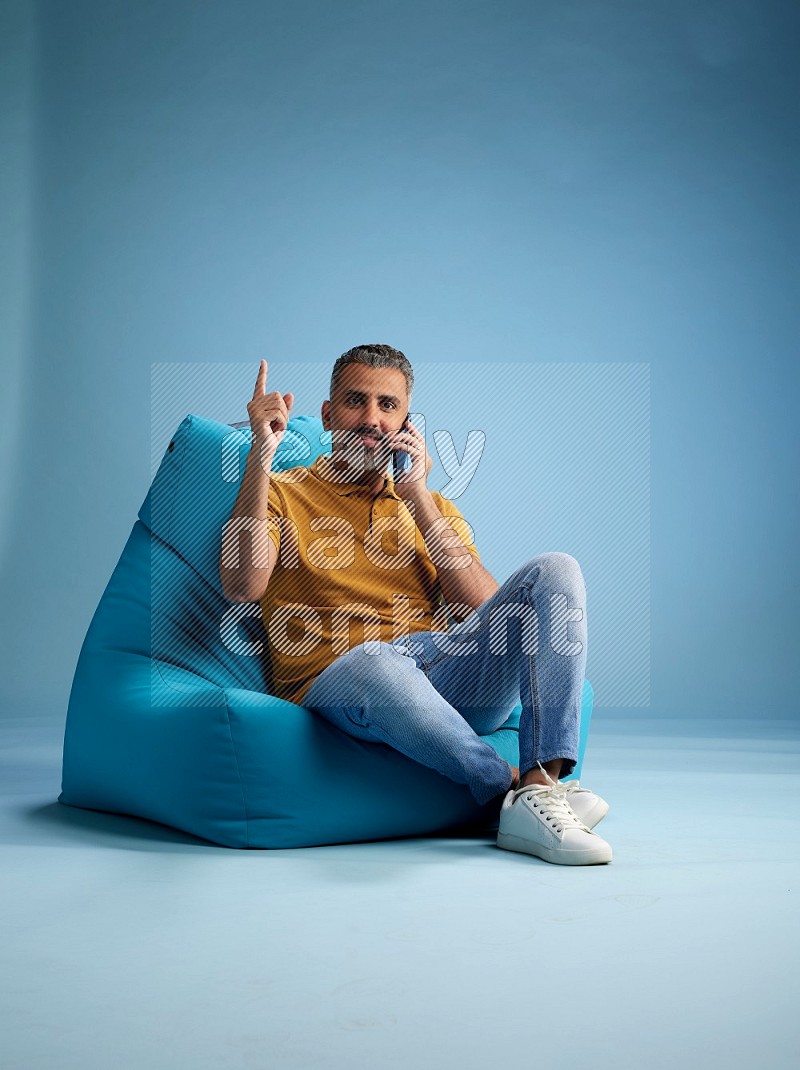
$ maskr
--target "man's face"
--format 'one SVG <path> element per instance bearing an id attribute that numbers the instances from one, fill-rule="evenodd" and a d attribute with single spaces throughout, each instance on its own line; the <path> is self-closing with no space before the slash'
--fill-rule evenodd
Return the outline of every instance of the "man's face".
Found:
<path id="1" fill-rule="evenodd" d="M 347 458 L 353 470 L 352 478 L 357 479 L 360 470 L 365 473 L 385 470 L 393 448 L 389 438 L 391 433 L 401 429 L 408 412 L 408 398 L 406 378 L 402 371 L 396 368 L 374 368 L 359 364 L 352 364 L 345 367 L 335 391 L 335 396 L 322 404 L 322 417 L 324 428 L 332 432 L 333 457 L 340 455 Z"/>

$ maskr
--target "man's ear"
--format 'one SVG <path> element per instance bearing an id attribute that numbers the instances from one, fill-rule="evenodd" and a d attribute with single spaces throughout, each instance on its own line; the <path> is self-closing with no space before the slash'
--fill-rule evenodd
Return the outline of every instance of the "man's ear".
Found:
<path id="1" fill-rule="evenodd" d="M 321 410 L 321 414 L 324 430 L 329 430 L 329 411 L 330 405 L 329 400 L 325 400 L 322 404 Z"/>

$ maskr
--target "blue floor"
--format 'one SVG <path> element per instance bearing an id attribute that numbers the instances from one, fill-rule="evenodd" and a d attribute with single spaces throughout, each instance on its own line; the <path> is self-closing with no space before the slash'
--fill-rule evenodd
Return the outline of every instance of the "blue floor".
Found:
<path id="1" fill-rule="evenodd" d="M 800 733 L 792 721 L 727 722 L 722 740 L 718 721 L 613 719 L 595 712 L 581 781 L 607 799 L 611 811 L 596 829 L 615 851 L 609 866 L 563 867 L 497 849 L 493 837 L 431 838 L 284 851 L 240 851 L 217 847 L 145 821 L 68 808 L 58 803 L 63 718 L 36 716 L 0 721 L 0 825 L 3 931 L 0 979 L 0 1066 L 5 1070 L 152 1070 L 241 1068 L 477 1068 L 580 1065 L 594 1070 L 783 1067 L 796 1066 L 798 949 Z M 302 789 L 318 792 L 324 807 L 323 782 Z"/>

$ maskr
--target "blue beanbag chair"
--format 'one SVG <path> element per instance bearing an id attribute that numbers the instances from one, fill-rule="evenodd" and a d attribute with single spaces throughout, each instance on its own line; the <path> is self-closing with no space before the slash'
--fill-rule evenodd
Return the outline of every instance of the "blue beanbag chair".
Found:
<path id="1" fill-rule="evenodd" d="M 304 847 L 427 834 L 462 828 L 496 828 L 502 795 L 481 807 L 466 788 L 382 743 L 357 740 L 305 708 L 267 694 L 268 648 L 258 603 L 231 604 L 222 596 L 217 569 L 222 531 L 233 507 L 250 444 L 250 432 L 189 414 L 176 431 L 88 629 L 74 675 L 65 728 L 61 804 L 130 815 L 171 826 L 225 847 L 274 848 Z M 313 462 L 325 448 L 321 418 L 292 417 L 273 463 L 273 471 Z M 499 730 L 483 737 L 506 761 L 518 765 L 519 703 Z M 593 689 L 584 681 L 578 763 L 569 779 L 579 779 L 591 713 Z"/>

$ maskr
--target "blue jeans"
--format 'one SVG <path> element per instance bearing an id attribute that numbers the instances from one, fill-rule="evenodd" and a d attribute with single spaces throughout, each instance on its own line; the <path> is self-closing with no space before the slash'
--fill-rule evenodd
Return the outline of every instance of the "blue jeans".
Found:
<path id="1" fill-rule="evenodd" d="M 447 632 L 413 632 L 387 643 L 371 639 L 353 647 L 321 671 L 304 696 L 303 705 L 357 738 L 387 744 L 458 783 L 466 784 L 480 805 L 509 790 L 513 777 L 511 765 L 480 737 L 498 729 L 521 702 L 519 730 L 520 774 L 555 758 L 563 758 L 561 778 L 569 776 L 577 764 L 581 697 L 586 661 L 587 632 L 585 583 L 578 561 L 567 553 L 548 552 L 532 557 L 500 586 L 495 594 Z"/>

